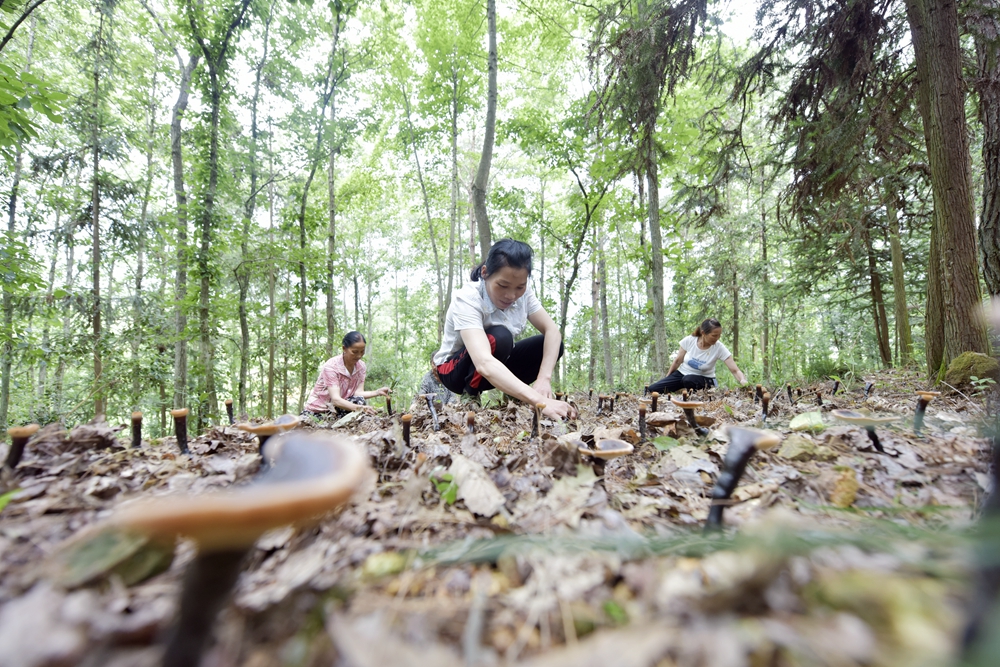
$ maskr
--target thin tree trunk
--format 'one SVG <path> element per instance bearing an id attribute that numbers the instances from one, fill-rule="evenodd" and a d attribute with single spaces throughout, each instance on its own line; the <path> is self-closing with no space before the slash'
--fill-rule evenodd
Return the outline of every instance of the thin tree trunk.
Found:
<path id="1" fill-rule="evenodd" d="M 962 56 L 959 40 L 957 5 L 946 0 L 905 0 L 918 75 L 918 105 L 922 117 L 933 191 L 938 239 L 938 253 L 948 266 L 939 275 L 942 284 L 940 311 L 943 320 L 945 365 L 964 351 L 988 353 L 989 347 L 984 323 L 979 315 L 981 303 L 975 221 L 973 212 L 971 167 L 962 82 Z"/>
<path id="2" fill-rule="evenodd" d="M 266 410 L 268 419 L 273 419 L 275 359 L 276 351 L 276 313 L 275 292 L 276 284 L 275 265 L 273 257 L 269 263 L 268 280 L 268 300 L 269 304 L 268 317 L 268 356 Z M 274 248 L 274 222 L 275 200 L 274 167 L 274 152 L 271 146 L 273 135 L 269 122 L 269 180 L 268 184 L 269 240 L 269 246 L 272 253 Z"/>
<path id="3" fill-rule="evenodd" d="M 131 410 L 138 410 L 141 401 L 142 383 L 142 376 L 138 371 L 140 367 L 139 357 L 144 329 L 144 317 L 142 303 L 144 271 L 146 233 L 148 222 L 148 210 L 154 174 L 153 165 L 156 125 L 157 91 L 157 72 L 154 72 L 149 99 L 146 154 L 146 175 L 137 238 L 135 284 L 133 299 L 132 318 L 133 333 L 131 341 L 133 376 Z"/>
<path id="4" fill-rule="evenodd" d="M 871 242 L 868 230 L 866 228 L 863 234 L 868 263 L 870 293 L 872 301 L 872 314 L 876 332 L 881 364 L 885 367 L 891 366 L 892 360 L 887 319 L 881 285 L 881 277 L 878 270 L 875 254 Z"/>
<path id="5" fill-rule="evenodd" d="M 487 112 L 482 153 L 472 188 L 474 212 L 479 234 L 481 258 L 484 262 L 492 243 L 491 228 L 486 206 L 486 189 L 488 184 L 494 144 L 497 98 L 497 37 L 495 0 L 487 0 L 488 36 L 489 42 L 488 65 L 488 85 Z"/>
<path id="6" fill-rule="evenodd" d="M 899 349 L 898 351 L 900 364 L 905 366 L 911 362 L 913 357 L 913 346 L 906 295 L 903 255 L 900 241 L 898 215 L 894 195 L 890 192 L 887 203 L 888 229 L 891 253 L 894 299 L 894 312 L 895 326 Z"/>
<path id="7" fill-rule="evenodd" d="M 974 0 L 963 8 L 964 24 L 974 36 L 977 60 L 977 76 L 974 81 L 974 86 L 979 98 L 978 113 L 983 129 L 982 159 L 983 163 L 983 195 L 978 234 L 983 263 L 983 275 L 987 290 L 993 296 L 1000 296 L 1000 0 Z"/>
<path id="8" fill-rule="evenodd" d="M 739 361 L 740 316 L 738 275 L 734 266 L 732 273 L 733 277 L 732 292 L 733 313 L 732 336 L 732 352 L 734 361 Z"/>
<path id="9" fill-rule="evenodd" d="M 765 382 L 770 381 L 770 365 L 769 342 L 770 320 L 770 309 L 769 305 L 770 295 L 767 237 L 766 211 L 763 197 L 764 193 L 762 184 L 761 195 L 761 241 L 762 263 L 763 270 L 762 275 L 762 321 L 762 338 L 761 342 L 762 356 L 762 371 Z"/>
<path id="10" fill-rule="evenodd" d="M 333 141 L 330 146 L 328 172 L 328 220 L 326 270 L 327 287 L 326 298 L 326 327 L 327 331 L 326 354 L 327 358 L 332 357 L 335 348 L 336 328 L 336 297 L 335 284 L 336 238 L 336 217 L 337 211 L 336 188 L 336 156 L 339 149 L 337 142 Z M 335 115 L 335 99 L 331 99 L 331 122 Z"/>
<path id="11" fill-rule="evenodd" d="M 451 303 L 454 281 L 454 273 L 462 270 L 455 266 L 456 259 L 455 254 L 456 237 L 458 228 L 458 195 L 459 191 L 458 170 L 458 123 L 458 78 L 457 71 L 453 65 L 452 74 L 451 122 L 450 135 L 451 161 L 452 172 L 451 177 L 449 243 L 448 270 L 447 290 L 445 304 L 446 308 Z"/>
<path id="12" fill-rule="evenodd" d="M 100 166 L 100 70 L 101 48 L 103 41 L 104 13 L 99 11 L 100 15 L 93 72 L 93 98 L 91 114 L 92 130 L 91 136 L 92 164 L 93 173 L 91 197 L 92 251 L 92 295 L 91 312 L 93 343 L 94 392 L 94 411 L 95 419 L 102 419 L 105 413 L 105 407 L 102 372 L 101 332 L 100 245 L 100 190 L 99 186 Z"/>
<path id="13" fill-rule="evenodd" d="M 596 377 L 596 363 L 598 354 L 599 338 L 600 276 L 598 269 L 597 230 L 595 226 L 593 244 L 594 250 L 592 258 L 592 287 L 591 291 L 592 305 L 590 340 L 590 351 L 588 369 L 588 387 L 593 388 Z"/>
<path id="14" fill-rule="evenodd" d="M 647 173 L 649 234 L 652 259 L 651 292 L 653 305 L 655 358 L 657 372 L 664 373 L 667 368 L 667 350 L 664 309 L 664 274 L 659 206 L 657 165 L 651 150 Z"/>
<path id="15" fill-rule="evenodd" d="M 607 300 L 607 280 L 603 230 L 598 230 L 598 251 L 599 257 L 598 261 L 599 289 L 601 314 L 602 342 L 606 386 L 610 388 L 614 387 L 614 381 L 609 324 L 609 320 Z"/>

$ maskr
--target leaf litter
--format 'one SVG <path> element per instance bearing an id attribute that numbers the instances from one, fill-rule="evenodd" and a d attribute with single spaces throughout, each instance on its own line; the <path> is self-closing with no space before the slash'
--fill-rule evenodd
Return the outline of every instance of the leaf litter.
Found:
<path id="1" fill-rule="evenodd" d="M 571 395 L 582 415 L 569 425 L 542 421 L 541 437 L 530 438 L 531 409 L 515 402 L 476 411 L 476 433 L 465 434 L 465 405 L 440 408 L 441 431 L 434 432 L 426 405 L 415 404 L 410 447 L 404 445 L 397 418 L 370 416 L 306 426 L 350 433 L 371 456 L 373 474 L 351 504 L 313 528 L 269 531 L 250 552 L 228 609 L 220 615 L 204 665 L 574 665 L 939 665 L 955 661 L 972 591 L 974 546 L 969 533 L 991 481 L 987 439 L 978 436 L 977 406 L 956 394 L 932 402 L 920 437 L 910 427 L 917 376 L 895 371 L 878 375 L 875 393 L 864 402 L 862 385 L 815 403 L 815 385 L 794 406 L 776 389 L 766 424 L 750 392 L 712 391 L 697 415 L 715 431 L 700 439 L 672 405 L 647 416 L 647 441 L 639 442 L 637 396 L 618 395 L 611 415 L 584 394 Z M 31 442 L 19 467 L 0 483 L 0 665 L 157 665 L 160 639 L 175 610 L 181 575 L 193 556 L 193 544 L 183 541 L 164 555 L 135 537 L 121 536 L 90 552 L 73 545 L 116 508 L 139 498 L 195 494 L 245 484 L 258 470 L 257 440 L 237 428 L 221 425 L 190 441 L 191 455 L 180 455 L 172 437 L 132 450 L 121 427 L 99 423 L 65 432 L 48 426 Z M 773 428 L 785 437 L 779 448 L 755 454 L 725 513 L 726 533 L 701 534 L 726 449 L 725 424 Z M 839 423 L 826 413 L 838 407 L 899 415 L 898 423 L 878 431 L 887 453 L 876 453 L 863 429 Z M 633 454 L 608 461 L 601 475 L 577 447 L 608 436 L 636 444 Z M 795 418 L 809 427 L 792 431 Z"/>

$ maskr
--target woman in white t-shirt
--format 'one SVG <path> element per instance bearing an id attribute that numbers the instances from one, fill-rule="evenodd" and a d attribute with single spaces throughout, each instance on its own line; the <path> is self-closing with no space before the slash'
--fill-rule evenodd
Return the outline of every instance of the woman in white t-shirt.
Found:
<path id="1" fill-rule="evenodd" d="M 529 281 L 532 265 L 532 250 L 527 244 L 511 239 L 501 239 L 492 246 L 485 262 L 473 270 L 468 284 L 456 293 L 447 311 L 441 347 L 431 358 L 435 371 L 442 384 L 453 393 L 476 395 L 493 387 L 530 404 L 544 403 L 546 416 L 556 419 L 576 417 L 576 410 L 572 405 L 554 398 L 550 381 L 556 363 L 563 351 L 559 329 L 532 291 Z M 525 328 L 530 322 L 541 334 L 515 341 Z"/>
<path id="2" fill-rule="evenodd" d="M 715 366 L 717 361 L 722 361 L 741 385 L 747 382 L 746 377 L 736 364 L 730 351 L 719 341 L 721 334 L 721 325 L 717 319 L 709 318 L 702 322 L 692 335 L 684 338 L 680 341 L 680 348 L 666 376 L 657 382 L 649 386 L 649 391 L 662 394 L 675 393 L 683 389 L 701 389 L 716 385 L 715 376 Z"/>

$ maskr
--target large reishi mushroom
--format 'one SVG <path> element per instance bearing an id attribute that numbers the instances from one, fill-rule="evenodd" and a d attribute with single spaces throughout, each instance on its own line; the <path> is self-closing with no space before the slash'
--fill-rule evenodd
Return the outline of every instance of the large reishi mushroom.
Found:
<path id="1" fill-rule="evenodd" d="M 594 463 L 594 472 L 599 476 L 603 476 L 606 465 L 609 460 L 632 453 L 634 449 L 633 445 L 623 440 L 615 439 L 605 439 L 597 441 L 593 448 L 589 447 L 582 443 L 578 447 L 579 453 L 592 459 Z"/>
<path id="2" fill-rule="evenodd" d="M 930 402 L 936 397 L 940 396 L 940 392 L 934 391 L 917 390 L 918 400 L 914 415 L 913 429 L 915 434 L 919 435 L 921 431 L 923 424 L 926 409 Z"/>
<path id="3" fill-rule="evenodd" d="M 25 426 L 8 428 L 7 433 L 11 439 L 11 444 L 5 462 L 5 466 L 12 470 L 17 467 L 27 444 L 30 439 L 40 428 L 39 424 L 34 423 Z"/>
<path id="4" fill-rule="evenodd" d="M 295 415 L 288 414 L 280 416 L 273 421 L 262 424 L 241 423 L 237 425 L 239 429 L 253 434 L 257 436 L 259 444 L 259 452 L 264 456 L 264 447 L 269 438 L 276 435 L 292 429 L 299 425 L 301 418 Z"/>
<path id="5" fill-rule="evenodd" d="M 187 497 L 149 499 L 124 508 L 109 521 L 111 528 L 149 536 L 153 541 L 171 543 L 180 535 L 196 541 L 198 554 L 186 572 L 177 617 L 168 637 L 163 667 L 196 666 L 211 633 L 214 618 L 227 599 L 238 577 L 242 560 L 259 536 L 270 529 L 286 525 L 308 525 L 347 501 L 361 485 L 368 467 L 368 460 L 361 447 L 352 440 L 338 435 L 295 432 L 274 437 L 268 441 L 264 455 L 274 463 L 246 487 L 231 491 Z"/>
<path id="6" fill-rule="evenodd" d="M 699 436 L 705 437 L 709 433 L 708 429 L 699 425 L 695 413 L 695 409 L 703 406 L 705 403 L 698 401 L 681 401 L 671 398 L 671 402 L 682 409 L 689 424 Z"/>
<path id="7" fill-rule="evenodd" d="M 750 459 L 755 452 L 770 449 L 780 443 L 781 439 L 777 433 L 753 428 L 729 426 L 725 429 L 730 440 L 723 462 L 723 468 L 712 490 L 712 504 L 705 526 L 705 532 L 721 529 L 723 512 L 742 476 Z"/>
<path id="8" fill-rule="evenodd" d="M 877 426 L 884 425 L 896 421 L 897 417 L 877 417 L 864 414 L 860 412 L 849 410 L 831 410 L 831 415 L 841 421 L 851 424 L 864 427 L 873 445 L 878 452 L 886 453 L 877 435 L 875 430 Z"/>

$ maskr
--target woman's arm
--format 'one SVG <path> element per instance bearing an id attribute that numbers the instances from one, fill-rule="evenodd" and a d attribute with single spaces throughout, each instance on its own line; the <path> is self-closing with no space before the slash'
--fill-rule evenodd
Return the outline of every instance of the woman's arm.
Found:
<path id="1" fill-rule="evenodd" d="M 463 329 L 459 332 L 466 348 L 478 372 L 496 388 L 506 394 L 519 399 L 531 405 L 544 402 L 547 406 L 543 412 L 551 418 L 574 418 L 577 411 L 567 403 L 545 397 L 539 392 L 517 378 L 511 371 L 492 355 L 491 346 L 484 330 L 480 329 Z"/>
<path id="2" fill-rule="evenodd" d="M 679 348 L 677 355 L 674 360 L 666 374 L 668 376 L 678 369 L 682 363 L 686 355 L 686 351 L 682 348 Z"/>
<path id="3" fill-rule="evenodd" d="M 746 384 L 747 380 L 744 374 L 738 367 L 733 356 L 729 356 L 724 362 L 727 367 L 737 380 L 739 384 Z"/>
<path id="4" fill-rule="evenodd" d="M 364 391 L 364 383 L 362 383 L 355 394 L 366 399 L 378 396 L 388 396 L 390 391 L 388 387 L 382 387 L 376 390 L 370 391 Z"/>
<path id="5" fill-rule="evenodd" d="M 558 327 L 552 319 L 543 308 L 528 316 L 528 320 L 538 331 L 544 335 L 543 352 L 540 369 L 536 380 L 532 385 L 541 395 L 547 398 L 555 398 L 551 388 L 551 378 L 558 360 L 561 338 Z"/>
<path id="6" fill-rule="evenodd" d="M 375 412 L 371 406 L 354 404 L 342 397 L 339 384 L 335 383 L 328 387 L 328 392 L 331 398 L 330 403 L 331 405 L 346 411 L 353 411 L 364 410 L 370 412 Z M 359 389 L 363 391 L 363 382 Z"/>

